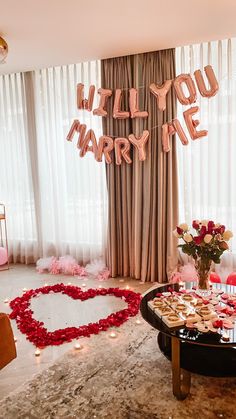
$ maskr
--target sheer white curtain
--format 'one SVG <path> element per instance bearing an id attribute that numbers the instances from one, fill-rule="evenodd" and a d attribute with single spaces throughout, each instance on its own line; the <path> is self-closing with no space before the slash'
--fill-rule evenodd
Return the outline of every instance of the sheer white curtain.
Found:
<path id="1" fill-rule="evenodd" d="M 80 261 L 87 262 L 93 258 L 103 254 L 106 239 L 107 197 L 104 164 L 96 162 L 92 153 L 88 153 L 84 158 L 79 158 L 79 152 L 76 147 L 77 139 L 70 143 L 65 140 L 72 122 L 75 118 L 87 124 L 88 129 L 93 128 L 97 136 L 101 135 L 102 129 L 100 118 L 87 111 L 78 111 L 76 107 L 76 85 L 79 81 L 85 84 L 85 95 L 88 90 L 90 84 L 95 84 L 96 88 L 100 87 L 100 64 L 96 62 L 80 64 L 46 69 L 35 72 L 35 100 L 38 166 L 39 180 L 42 247 L 44 255 L 51 254 L 55 255 L 66 254 L 74 255 Z"/>
<path id="2" fill-rule="evenodd" d="M 224 224 L 233 231 L 235 236 L 231 243 L 232 254 L 225 254 L 221 266 L 216 268 L 220 270 L 227 269 L 231 270 L 236 268 L 234 253 L 236 255 L 236 190 L 234 182 L 236 175 L 236 143 L 235 139 L 236 133 L 236 39 L 232 39 L 183 47 L 176 49 L 176 68 L 177 74 L 184 73 L 192 73 L 197 69 L 202 69 L 208 64 L 212 65 L 219 83 L 219 91 L 215 97 L 209 99 L 201 97 L 198 93 L 197 104 L 200 108 L 199 118 L 200 122 L 199 129 L 208 129 L 208 136 L 194 141 L 190 140 L 190 144 L 184 147 L 178 139 L 179 195 L 179 203 L 180 221 L 185 221 L 189 223 L 194 219 L 211 219 Z M 182 114 L 185 107 L 178 105 L 178 119 L 184 124 Z"/>
<path id="3" fill-rule="evenodd" d="M 29 150 L 29 143 L 25 91 L 23 74 L 0 75 L 0 201 L 6 205 L 8 234 L 10 253 L 14 258 L 14 262 L 33 262 L 37 256 L 37 237 L 34 198 Z"/>
<path id="4" fill-rule="evenodd" d="M 34 261 L 40 256 L 71 254 L 80 262 L 85 263 L 96 257 L 104 255 L 106 238 L 107 196 L 104 164 L 96 162 L 92 153 L 88 153 L 83 159 L 79 157 L 79 152 L 76 146 L 76 137 L 72 143 L 66 142 L 66 136 L 75 117 L 93 129 L 98 137 L 101 133 L 101 119 L 86 111 L 78 111 L 76 107 L 76 84 L 80 82 L 84 83 L 86 93 L 90 84 L 95 84 L 96 88 L 100 87 L 100 62 L 86 63 L 45 69 L 30 73 L 1 77 L 1 110 L 0 167 L 1 179 L 5 180 L 3 189 L 1 180 L 0 201 L 6 202 L 8 213 L 8 221 L 10 241 L 10 252 L 16 260 L 29 262 Z"/>

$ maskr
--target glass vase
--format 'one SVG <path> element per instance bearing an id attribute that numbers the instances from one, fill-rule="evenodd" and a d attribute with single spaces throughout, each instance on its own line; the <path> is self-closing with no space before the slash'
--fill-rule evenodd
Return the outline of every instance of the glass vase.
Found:
<path id="1" fill-rule="evenodd" d="M 210 276 L 212 261 L 208 259 L 203 258 L 199 258 L 199 259 L 195 261 L 195 267 L 197 272 L 198 278 L 198 283 L 197 294 L 201 296 L 201 297 L 205 297 L 209 296 L 211 292 L 210 287 Z"/>

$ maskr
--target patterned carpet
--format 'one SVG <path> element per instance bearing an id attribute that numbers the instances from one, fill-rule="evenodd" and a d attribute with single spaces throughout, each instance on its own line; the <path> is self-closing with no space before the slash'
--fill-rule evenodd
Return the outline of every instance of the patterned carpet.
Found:
<path id="1" fill-rule="evenodd" d="M 0 404 L 0 419 L 46 419 L 57 418 L 70 419 L 74 418 L 85 419 L 99 418 L 120 419 L 181 419 L 236 418 L 236 378 L 223 379 L 211 378 L 193 375 L 192 380 L 191 395 L 184 401 L 177 401 L 172 394 L 171 383 L 171 371 L 170 364 L 159 351 L 156 341 L 156 331 L 142 320 L 140 325 L 136 324 L 136 318 L 131 320 L 118 329 L 118 337 L 111 339 L 107 332 L 83 341 L 84 345 L 82 350 L 68 352 L 50 368 L 34 378 L 14 393 L 2 400 Z"/>

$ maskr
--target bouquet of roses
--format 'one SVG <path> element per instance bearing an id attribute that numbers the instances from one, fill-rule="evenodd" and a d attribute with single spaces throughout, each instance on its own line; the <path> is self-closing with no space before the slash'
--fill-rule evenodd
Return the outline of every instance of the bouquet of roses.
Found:
<path id="1" fill-rule="evenodd" d="M 182 248 L 183 253 L 193 257 L 195 261 L 200 258 L 201 258 L 209 262 L 220 263 L 220 258 L 224 251 L 229 249 L 227 242 L 233 237 L 233 233 L 229 230 L 225 230 L 225 226 L 218 223 L 216 225 L 213 221 L 203 220 L 201 221 L 195 220 L 192 222 L 192 226 L 195 231 L 194 235 L 190 231 L 189 226 L 185 223 L 179 225 L 174 232 L 175 236 L 181 239 L 183 239 L 184 243 L 179 245 L 178 247 Z"/>

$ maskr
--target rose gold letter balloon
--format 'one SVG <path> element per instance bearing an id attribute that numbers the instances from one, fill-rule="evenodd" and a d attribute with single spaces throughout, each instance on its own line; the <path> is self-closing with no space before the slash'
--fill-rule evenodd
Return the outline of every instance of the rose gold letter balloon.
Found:
<path id="1" fill-rule="evenodd" d="M 129 135 L 128 137 L 131 143 L 135 146 L 138 151 L 138 157 L 140 161 L 144 161 L 146 158 L 145 145 L 149 137 L 149 131 L 145 130 L 144 130 L 141 136 L 138 138 L 135 137 L 134 134 Z"/>
<path id="2" fill-rule="evenodd" d="M 83 142 L 81 146 L 80 155 L 80 157 L 84 157 L 87 152 L 90 151 L 94 153 L 95 157 L 97 156 L 97 143 L 95 134 L 93 130 L 91 128 L 87 133 Z M 91 140 L 92 145 L 90 147 L 89 144 Z"/>
<path id="3" fill-rule="evenodd" d="M 87 128 L 85 124 L 80 124 L 79 120 L 74 120 L 72 124 L 71 128 L 67 136 L 67 141 L 72 141 L 73 137 L 76 132 L 79 133 L 77 144 L 77 148 L 79 148 L 80 149 L 84 140 L 85 133 Z"/>
<path id="4" fill-rule="evenodd" d="M 112 94 L 112 90 L 108 89 L 105 89 L 101 88 L 99 89 L 98 90 L 98 94 L 100 95 L 100 99 L 98 108 L 94 109 L 93 114 L 99 116 L 107 116 L 107 112 L 104 108 L 106 105 L 108 97 L 110 97 Z"/>
<path id="5" fill-rule="evenodd" d="M 212 67 L 209 65 L 205 67 L 204 68 L 210 87 L 208 90 L 207 88 L 202 75 L 201 70 L 196 70 L 194 73 L 196 81 L 200 94 L 204 97 L 211 97 L 215 95 L 219 89 L 219 86 Z"/>
<path id="6" fill-rule="evenodd" d="M 75 133 L 78 132 L 79 132 L 80 123 L 79 120 L 74 120 L 72 124 L 69 132 L 66 138 L 68 142 L 69 141 L 72 141 L 73 138 Z"/>
<path id="7" fill-rule="evenodd" d="M 174 86 L 176 93 L 178 99 L 182 105 L 188 105 L 193 103 L 196 102 L 196 90 L 194 82 L 191 77 L 190 74 L 180 74 L 174 81 Z M 189 96 L 187 97 L 185 96 L 182 85 L 184 82 L 189 92 Z"/>
<path id="8" fill-rule="evenodd" d="M 118 119 L 125 119 L 129 117 L 129 112 L 125 111 L 121 111 L 120 109 L 121 103 L 121 99 L 122 93 L 121 89 L 116 89 L 115 94 L 114 104 L 113 109 L 113 118 Z"/>
<path id="9" fill-rule="evenodd" d="M 90 111 L 92 110 L 93 103 L 95 90 L 95 86 L 93 85 L 90 86 L 89 90 L 89 94 L 88 99 L 84 99 L 84 84 L 80 83 L 77 86 L 77 107 L 78 109 L 82 109 Z"/>
<path id="10" fill-rule="evenodd" d="M 115 148 L 116 164 L 119 165 L 120 165 L 122 161 L 122 157 L 128 164 L 132 163 L 132 161 L 130 157 L 130 143 L 127 138 L 116 138 L 114 142 L 115 144 Z"/>
<path id="11" fill-rule="evenodd" d="M 166 107 L 166 96 L 171 87 L 172 80 L 166 80 L 163 85 L 159 86 L 154 83 L 152 83 L 149 87 L 150 90 L 157 99 L 157 101 L 158 109 L 164 111 Z"/>
<path id="12" fill-rule="evenodd" d="M 174 119 L 172 122 L 172 126 L 174 127 L 175 131 L 178 135 L 183 145 L 187 145 L 189 142 L 187 137 L 178 119 Z"/>
<path id="13" fill-rule="evenodd" d="M 195 106 L 183 112 L 184 117 L 189 133 L 193 141 L 194 140 L 200 138 L 207 135 L 208 133 L 208 131 L 207 130 L 203 130 L 197 131 L 196 128 L 199 124 L 199 120 L 193 120 L 192 117 L 195 114 L 199 111 L 199 107 L 197 106 Z"/>
<path id="14" fill-rule="evenodd" d="M 114 147 L 113 141 L 111 137 L 107 136 L 101 136 L 99 140 L 97 153 L 96 160 L 101 162 L 102 160 L 102 154 L 104 154 L 105 159 L 106 163 L 110 164 L 112 161 L 112 157 L 111 159 L 110 153 Z"/>
<path id="15" fill-rule="evenodd" d="M 139 109 L 138 98 L 138 94 L 137 89 L 133 88 L 132 87 L 129 91 L 129 103 L 131 118 L 135 118 L 137 117 L 144 118 L 148 117 L 148 112 L 146 111 L 140 111 Z"/>
<path id="16" fill-rule="evenodd" d="M 162 125 L 162 141 L 163 151 L 165 152 L 169 152 L 170 150 L 170 136 L 171 136 L 175 133 L 177 133 L 183 145 L 187 145 L 188 143 L 188 139 L 184 132 L 184 131 L 178 119 L 174 119 L 171 123 L 166 123 Z"/>

